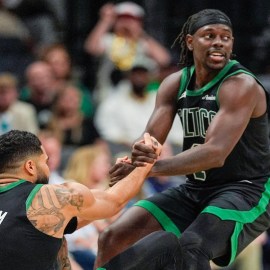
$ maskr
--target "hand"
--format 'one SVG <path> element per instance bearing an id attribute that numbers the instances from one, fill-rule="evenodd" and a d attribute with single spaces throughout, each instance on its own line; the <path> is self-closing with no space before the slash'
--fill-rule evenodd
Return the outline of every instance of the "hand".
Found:
<path id="1" fill-rule="evenodd" d="M 120 180 L 127 176 L 130 172 L 134 170 L 136 166 L 131 161 L 127 156 L 126 156 L 122 158 L 118 158 L 115 165 L 110 169 L 109 173 L 110 177 L 110 181 L 109 185 L 110 187 L 117 183 Z M 150 159 L 151 163 L 146 161 L 142 166 L 144 166 L 148 163 L 153 164 L 157 159 L 161 152 L 162 146 L 155 138 L 149 135 L 149 133 L 145 133 L 144 136 L 144 140 L 140 141 L 140 143 L 152 150 L 154 154 L 152 155 L 153 159 Z"/>
<path id="2" fill-rule="evenodd" d="M 115 9 L 115 5 L 112 3 L 108 3 L 104 5 L 103 5 L 100 10 L 100 17 L 102 21 L 107 22 L 112 26 L 114 24 L 116 17 Z"/>
<path id="3" fill-rule="evenodd" d="M 125 177 L 132 171 L 135 169 L 135 166 L 131 164 L 131 160 L 126 157 L 122 158 L 118 158 L 115 165 L 111 168 L 109 172 L 110 178 L 109 186 L 111 187 L 119 181 Z"/>
<path id="4" fill-rule="evenodd" d="M 147 143 L 145 143 L 145 140 L 141 140 L 137 142 L 133 145 L 132 154 L 132 164 L 137 167 L 145 166 L 147 162 L 148 163 L 153 164 L 157 159 L 161 152 L 162 147 L 159 143 L 155 138 L 151 136 L 151 144 Z"/>
<path id="5" fill-rule="evenodd" d="M 159 143 L 157 139 L 152 136 L 151 135 L 151 139 L 152 147 L 155 151 L 158 156 L 160 156 L 163 146 Z"/>

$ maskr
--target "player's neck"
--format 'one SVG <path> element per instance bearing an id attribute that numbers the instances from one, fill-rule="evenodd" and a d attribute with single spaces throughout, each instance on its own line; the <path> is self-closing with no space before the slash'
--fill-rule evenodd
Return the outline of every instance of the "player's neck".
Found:
<path id="1" fill-rule="evenodd" d="M 0 175 L 0 185 L 3 185 L 13 183 L 18 181 L 22 179 L 21 178 L 10 176 L 4 176 Z"/>

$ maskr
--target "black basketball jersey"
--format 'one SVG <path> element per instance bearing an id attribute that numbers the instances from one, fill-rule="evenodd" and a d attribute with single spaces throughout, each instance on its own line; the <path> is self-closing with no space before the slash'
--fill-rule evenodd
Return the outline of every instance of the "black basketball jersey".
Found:
<path id="1" fill-rule="evenodd" d="M 184 68 L 181 77 L 180 86 L 177 103 L 178 113 L 182 123 L 184 136 L 183 147 L 183 151 L 204 143 L 207 129 L 210 123 L 215 116 L 219 109 L 218 92 L 222 84 L 225 79 L 240 73 L 244 73 L 253 77 L 260 83 L 252 73 L 233 59 L 218 73 L 216 77 L 200 89 L 191 90 L 192 79 L 195 75 L 195 67 L 193 66 Z M 210 185 L 242 180 L 254 179 L 269 175 L 270 173 L 270 153 L 269 148 L 268 125 L 267 113 L 262 116 L 257 118 L 252 118 L 234 149 L 227 158 L 223 167 L 210 169 L 209 170 L 196 173 L 187 176 L 190 183 L 199 183 L 205 185 Z M 231 89 L 231 91 L 237 91 L 237 89 Z"/>
<path id="2" fill-rule="evenodd" d="M 51 270 L 56 269 L 56 257 L 62 243 L 62 239 L 57 238 L 47 235 L 36 229 L 28 219 L 26 215 L 27 207 L 31 201 L 32 198 L 42 185 L 36 185 L 24 180 L 19 181 L 0 188 L 0 270 L 15 270 L 19 269 L 36 270 Z"/>

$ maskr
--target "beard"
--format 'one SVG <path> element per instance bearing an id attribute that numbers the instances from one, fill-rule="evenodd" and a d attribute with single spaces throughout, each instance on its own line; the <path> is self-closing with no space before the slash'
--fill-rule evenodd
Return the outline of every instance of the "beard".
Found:
<path id="1" fill-rule="evenodd" d="M 48 184 L 48 178 L 44 176 L 45 177 L 38 178 L 36 182 L 36 184 Z"/>
<path id="2" fill-rule="evenodd" d="M 48 184 L 49 180 L 49 178 L 39 167 L 38 170 L 36 184 Z"/>

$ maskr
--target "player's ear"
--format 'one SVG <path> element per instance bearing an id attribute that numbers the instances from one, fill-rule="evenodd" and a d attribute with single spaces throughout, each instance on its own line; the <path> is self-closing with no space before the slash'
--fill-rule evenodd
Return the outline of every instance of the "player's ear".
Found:
<path id="1" fill-rule="evenodd" d="M 193 36 L 189 34 L 187 34 L 186 37 L 186 44 L 189 50 L 192 51 L 193 51 L 193 45 L 192 44 L 193 40 Z"/>
<path id="2" fill-rule="evenodd" d="M 36 174 L 37 170 L 36 165 L 34 161 L 30 159 L 31 160 L 27 160 L 24 164 L 24 168 L 27 173 L 32 176 Z"/>

